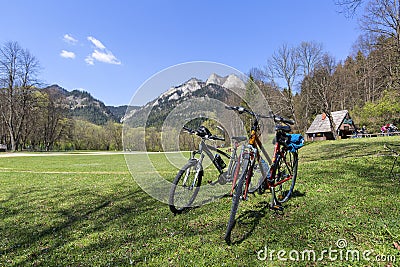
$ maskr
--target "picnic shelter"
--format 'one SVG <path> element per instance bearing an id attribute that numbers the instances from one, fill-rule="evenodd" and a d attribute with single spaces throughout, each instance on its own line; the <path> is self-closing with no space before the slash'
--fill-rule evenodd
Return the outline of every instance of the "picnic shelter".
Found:
<path id="1" fill-rule="evenodd" d="M 333 140 L 334 138 L 333 133 L 332 135 L 329 119 L 326 114 L 322 113 L 323 114 L 318 114 L 306 132 L 306 136 L 307 140 L 311 141 L 322 140 Z M 335 130 L 341 139 L 347 138 L 353 134 L 356 129 L 356 127 L 347 110 L 342 110 L 338 111 L 331 112 L 335 126 Z"/>

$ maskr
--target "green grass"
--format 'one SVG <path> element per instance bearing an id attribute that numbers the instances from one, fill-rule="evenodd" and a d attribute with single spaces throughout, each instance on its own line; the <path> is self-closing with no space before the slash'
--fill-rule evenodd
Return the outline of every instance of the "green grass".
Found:
<path id="1" fill-rule="evenodd" d="M 400 253 L 393 244 L 400 243 L 399 176 L 394 179 L 388 176 L 394 158 L 387 155 L 384 143 L 400 143 L 400 137 L 343 140 L 310 143 L 300 150 L 300 162 L 295 195 L 286 205 L 283 213 L 273 212 L 267 208 L 270 195 L 251 195 L 249 201 L 240 204 L 234 245 L 227 246 L 223 237 L 230 211 L 231 199 L 224 198 L 177 216 L 171 214 L 167 205 L 152 198 L 139 187 L 128 171 L 123 155 L 75 155 L 36 157 L 20 157 L 0 158 L 0 266 L 249 266 L 400 266 Z M 150 159 L 158 170 L 172 180 L 177 169 L 169 164 L 163 154 L 151 154 Z M 292 261 L 288 258 L 307 250 L 316 251 L 316 261 L 304 260 Z M 360 251 L 360 260 L 346 260 L 346 250 Z M 340 251 L 336 244 L 339 239 L 345 239 L 348 245 Z M 136 173 L 142 175 L 147 173 L 148 167 L 139 164 Z M 392 263 L 375 261 L 378 254 L 391 259 Z M 330 255 L 324 254 L 323 261 L 318 261 L 322 251 L 339 250 Z M 362 251 L 371 251 L 369 262 L 362 259 Z M 146 162 L 146 156 L 137 154 L 137 162 Z M 279 261 L 278 250 L 283 258 L 288 261 Z M 400 173 L 398 164 L 394 172 Z M 335 255 L 338 260 L 331 260 Z"/>

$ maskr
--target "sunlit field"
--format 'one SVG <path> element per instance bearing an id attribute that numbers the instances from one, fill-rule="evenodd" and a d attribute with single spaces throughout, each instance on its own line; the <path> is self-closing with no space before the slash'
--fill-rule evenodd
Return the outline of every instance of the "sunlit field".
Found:
<path id="1" fill-rule="evenodd" d="M 400 266 L 400 224 L 399 195 L 400 191 L 399 162 L 395 165 L 393 175 L 389 174 L 395 157 L 384 148 L 384 144 L 400 144 L 400 137 L 382 137 L 309 143 L 300 150 L 299 170 L 294 197 L 286 204 L 283 212 L 275 212 L 268 208 L 270 194 L 250 195 L 248 201 L 240 204 L 238 213 L 239 217 L 235 229 L 237 235 L 232 245 L 227 245 L 223 238 L 230 211 L 231 199 L 226 197 L 176 216 L 171 213 L 167 204 L 157 201 L 143 191 L 137 184 L 128 169 L 123 154 L 59 154 L 48 156 L 38 156 L 0 157 L 0 266 L 245 266 Z M 178 169 L 170 164 L 161 152 L 148 155 L 158 171 L 169 180 L 174 177 Z M 148 172 L 148 166 L 144 165 L 135 171 L 134 176 Z M 144 154 L 137 154 L 137 160 L 146 162 Z"/>

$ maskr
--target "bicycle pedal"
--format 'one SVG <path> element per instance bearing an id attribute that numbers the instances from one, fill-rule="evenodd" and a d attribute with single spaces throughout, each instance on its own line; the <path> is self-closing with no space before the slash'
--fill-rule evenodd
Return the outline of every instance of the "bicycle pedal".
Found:
<path id="1" fill-rule="evenodd" d="M 221 185 L 225 185 L 229 180 L 222 174 L 218 177 L 218 183 Z"/>
<path id="2" fill-rule="evenodd" d="M 279 205 L 274 205 L 270 207 L 272 210 L 279 211 L 283 211 L 284 210 L 283 206 Z"/>

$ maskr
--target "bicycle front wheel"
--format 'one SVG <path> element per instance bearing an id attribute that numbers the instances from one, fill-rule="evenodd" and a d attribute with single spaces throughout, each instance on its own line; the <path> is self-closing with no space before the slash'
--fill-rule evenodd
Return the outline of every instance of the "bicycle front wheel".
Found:
<path id="1" fill-rule="evenodd" d="M 203 177 L 203 169 L 199 161 L 195 159 L 191 159 L 178 173 L 173 181 L 170 191 L 169 200 L 169 207 L 171 211 L 175 214 L 179 214 L 188 208 L 191 207 L 200 189 L 201 182 Z"/>
<path id="2" fill-rule="evenodd" d="M 239 202 L 243 194 L 245 187 L 245 183 L 248 172 L 249 163 L 249 159 L 247 158 L 243 160 L 242 165 L 242 172 L 239 179 L 236 184 L 232 197 L 232 203 L 230 215 L 224 239 L 228 244 L 231 243 L 231 234 L 232 230 L 235 225 L 236 219 L 235 221 L 237 211 L 239 206 Z"/>
<path id="3" fill-rule="evenodd" d="M 270 189 L 274 190 L 273 194 L 275 201 L 281 204 L 285 202 L 289 199 L 293 192 L 296 180 L 297 175 L 298 163 L 298 156 L 297 152 L 285 151 L 282 156 L 279 157 L 276 165 L 275 178 L 275 182 L 276 186 Z"/>

